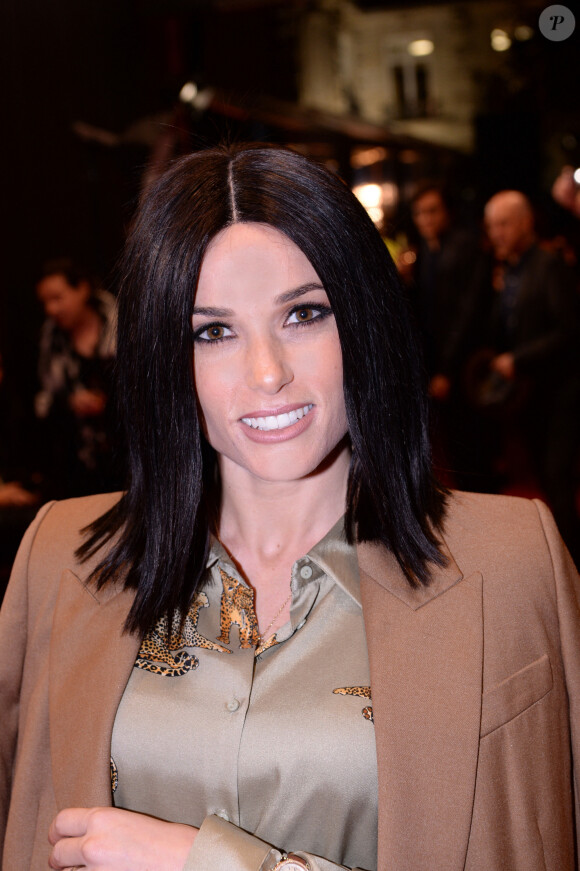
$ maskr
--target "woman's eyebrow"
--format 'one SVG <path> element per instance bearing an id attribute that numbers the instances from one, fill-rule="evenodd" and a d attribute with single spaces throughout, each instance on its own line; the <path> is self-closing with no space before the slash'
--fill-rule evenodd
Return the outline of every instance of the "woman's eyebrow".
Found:
<path id="1" fill-rule="evenodd" d="M 275 304 L 282 304 L 290 302 L 314 290 L 320 290 L 324 291 L 324 287 L 318 282 L 309 282 L 296 288 L 286 291 L 275 298 Z"/>
<path id="2" fill-rule="evenodd" d="M 194 307 L 193 311 L 193 315 L 199 315 L 209 317 L 232 317 L 234 313 L 233 310 L 229 309 L 213 307 Z"/>

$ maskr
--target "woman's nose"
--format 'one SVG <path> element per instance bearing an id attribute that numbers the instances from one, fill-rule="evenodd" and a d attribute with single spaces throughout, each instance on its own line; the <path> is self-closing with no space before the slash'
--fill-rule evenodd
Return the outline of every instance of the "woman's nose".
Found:
<path id="1" fill-rule="evenodd" d="M 260 390 L 273 395 L 293 379 L 293 373 L 287 356 L 280 342 L 273 339 L 263 340 L 252 343 L 247 349 L 246 370 L 247 383 L 252 389 Z"/>

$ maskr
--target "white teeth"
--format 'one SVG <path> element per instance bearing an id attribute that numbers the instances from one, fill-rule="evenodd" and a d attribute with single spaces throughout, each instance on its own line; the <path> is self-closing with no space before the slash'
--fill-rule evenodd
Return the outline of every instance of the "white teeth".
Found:
<path id="1" fill-rule="evenodd" d="M 250 418 L 242 418 L 243 422 L 250 427 L 264 431 L 269 431 L 287 428 L 298 421 L 312 409 L 313 405 L 309 404 L 295 410 L 275 416 L 271 415 L 266 417 Z"/>

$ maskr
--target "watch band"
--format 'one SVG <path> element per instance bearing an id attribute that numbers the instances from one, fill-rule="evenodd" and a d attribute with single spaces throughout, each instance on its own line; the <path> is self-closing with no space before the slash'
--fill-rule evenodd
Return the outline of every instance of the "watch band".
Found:
<path id="1" fill-rule="evenodd" d="M 311 871 L 311 867 L 306 860 L 293 853 L 284 853 L 281 858 L 271 871 Z"/>

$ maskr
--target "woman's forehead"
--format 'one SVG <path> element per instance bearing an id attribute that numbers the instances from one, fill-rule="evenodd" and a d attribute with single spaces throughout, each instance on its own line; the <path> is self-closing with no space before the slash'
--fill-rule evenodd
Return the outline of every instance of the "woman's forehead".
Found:
<path id="1" fill-rule="evenodd" d="M 233 224 L 221 231 L 208 246 L 201 268 L 196 295 L 196 302 L 202 297 L 217 292 L 235 295 L 238 290 L 260 289 L 281 292 L 298 283 L 319 281 L 316 272 L 301 249 L 282 232 L 266 224 L 246 222 Z"/>

